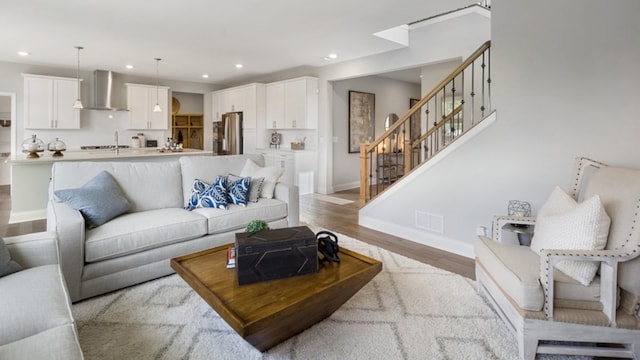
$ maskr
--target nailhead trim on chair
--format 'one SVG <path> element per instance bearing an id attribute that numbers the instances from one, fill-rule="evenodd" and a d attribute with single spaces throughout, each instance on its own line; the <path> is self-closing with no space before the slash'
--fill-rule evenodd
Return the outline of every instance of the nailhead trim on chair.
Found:
<path id="1" fill-rule="evenodd" d="M 577 200 L 578 191 L 585 166 L 585 162 L 590 162 L 594 165 L 607 166 L 606 164 L 583 157 L 579 159 L 577 167 L 577 175 L 573 186 L 571 190 L 571 196 Z M 548 276 L 550 268 L 549 267 L 549 257 L 552 255 L 559 255 L 566 256 L 566 253 L 554 252 L 556 253 L 547 253 L 545 261 L 546 269 L 543 274 L 544 279 L 544 295 L 545 299 L 544 306 L 544 310 L 547 318 L 551 318 L 549 311 L 549 281 Z M 638 199 L 634 216 L 629 234 L 624 244 L 613 250 L 622 250 L 631 240 L 636 227 L 636 225 L 640 211 L 640 199 Z M 595 255 L 598 257 L 630 257 L 629 261 L 637 256 L 630 256 L 634 253 L 637 253 L 640 248 L 640 241 L 634 249 L 618 255 L 610 254 Z M 640 309 L 640 302 L 635 304 L 635 309 L 632 314 L 637 314 Z M 569 253 L 569 256 L 584 256 L 587 254 L 577 254 Z"/>

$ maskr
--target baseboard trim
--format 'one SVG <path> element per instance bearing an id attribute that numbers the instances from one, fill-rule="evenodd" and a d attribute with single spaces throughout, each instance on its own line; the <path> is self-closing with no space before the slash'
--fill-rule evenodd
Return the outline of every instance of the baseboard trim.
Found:
<path id="1" fill-rule="evenodd" d="M 359 181 L 355 181 L 353 182 L 336 185 L 333 186 L 333 192 L 337 192 L 354 189 L 354 188 L 358 188 L 360 187 L 360 183 Z"/>
<path id="2" fill-rule="evenodd" d="M 427 232 L 398 225 L 397 224 L 365 216 L 361 213 L 359 219 L 359 225 L 373 229 L 378 231 L 396 236 L 418 243 L 462 256 L 468 258 L 473 259 L 475 255 L 473 244 L 464 242 L 451 238 Z"/>
<path id="3" fill-rule="evenodd" d="M 23 211 L 17 212 L 11 211 L 9 220 L 7 224 L 13 224 L 23 222 L 39 220 L 46 219 L 46 209 L 41 209 L 39 210 Z"/>

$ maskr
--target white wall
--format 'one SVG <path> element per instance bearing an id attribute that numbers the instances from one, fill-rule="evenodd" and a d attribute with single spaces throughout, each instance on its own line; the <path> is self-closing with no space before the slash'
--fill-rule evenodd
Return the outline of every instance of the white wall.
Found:
<path id="1" fill-rule="evenodd" d="M 180 106 L 178 114 L 203 114 L 204 108 L 204 98 L 210 96 L 207 92 L 206 96 L 201 93 L 192 93 L 180 92 L 172 91 L 172 97 L 176 98 L 180 102 Z"/>
<path id="2" fill-rule="evenodd" d="M 375 94 L 375 138 L 384 133 L 384 124 L 386 116 L 393 112 L 400 116 L 409 109 L 409 102 L 411 98 L 420 98 L 420 85 L 376 76 L 369 76 L 360 78 L 333 82 L 333 190 L 338 191 L 359 187 L 359 170 L 360 166 L 359 153 L 348 153 L 348 146 L 349 142 L 348 133 L 349 101 L 348 96 L 349 90 L 371 93 Z"/>
<path id="3" fill-rule="evenodd" d="M 508 199 L 529 200 L 535 214 L 556 184 L 567 189 L 572 179 L 574 159 L 578 156 L 586 156 L 611 164 L 638 167 L 640 126 L 638 119 L 640 91 L 637 85 L 640 81 L 640 45 L 636 38 L 640 31 L 637 15 L 640 11 L 640 2 L 633 0 L 610 2 L 576 0 L 523 2 L 496 0 L 492 2 L 492 56 L 493 104 L 497 111 L 497 122 L 406 187 L 390 201 L 367 210 L 369 219 L 397 223 L 399 236 L 406 234 L 418 243 L 436 239 L 441 248 L 453 250 L 463 248 L 472 251 L 461 251 L 468 256 L 473 256 L 472 247 L 476 226 L 489 226 L 494 215 L 506 214 Z M 443 215 L 445 230 L 443 236 L 416 229 L 414 222 L 416 209 Z"/>

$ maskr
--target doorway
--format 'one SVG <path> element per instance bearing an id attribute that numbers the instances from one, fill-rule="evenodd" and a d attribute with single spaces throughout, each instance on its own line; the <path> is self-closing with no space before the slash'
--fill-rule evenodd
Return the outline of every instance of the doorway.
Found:
<path id="1" fill-rule="evenodd" d="M 16 100 L 15 93 L 4 93 L 0 92 L 0 186 L 5 185 L 10 185 L 10 165 L 6 161 L 12 151 L 12 128 L 16 127 L 15 120 L 15 102 Z"/>

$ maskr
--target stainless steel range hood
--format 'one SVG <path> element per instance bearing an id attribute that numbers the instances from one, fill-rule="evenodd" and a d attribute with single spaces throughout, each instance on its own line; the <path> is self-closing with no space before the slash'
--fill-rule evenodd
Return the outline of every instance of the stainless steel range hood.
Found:
<path id="1" fill-rule="evenodd" d="M 116 87 L 114 84 L 114 74 L 112 71 L 102 70 L 95 70 L 93 80 L 93 101 L 92 106 L 85 109 L 90 110 L 119 111 L 129 111 L 123 106 L 119 106 L 119 101 L 123 101 L 123 96 L 116 91 Z"/>

